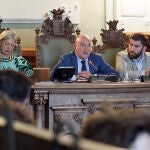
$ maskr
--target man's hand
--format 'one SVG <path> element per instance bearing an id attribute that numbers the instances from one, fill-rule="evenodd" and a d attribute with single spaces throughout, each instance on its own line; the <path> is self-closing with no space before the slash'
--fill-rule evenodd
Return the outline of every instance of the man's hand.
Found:
<path id="1" fill-rule="evenodd" d="M 145 76 L 149 76 L 150 74 L 150 67 L 149 67 L 145 69 Z"/>
<path id="2" fill-rule="evenodd" d="M 84 72 L 80 72 L 77 76 L 78 79 L 87 79 L 91 76 L 91 72 L 89 71 L 82 71 Z"/>

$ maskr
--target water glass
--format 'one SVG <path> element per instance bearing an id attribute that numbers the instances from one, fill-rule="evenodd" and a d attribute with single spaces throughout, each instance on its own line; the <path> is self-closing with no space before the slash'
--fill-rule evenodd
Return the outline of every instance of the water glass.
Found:
<path id="1" fill-rule="evenodd" d="M 141 71 L 132 71 L 132 78 L 133 82 L 141 82 Z"/>
<path id="2" fill-rule="evenodd" d="M 132 81 L 132 80 L 131 76 L 130 71 L 126 70 L 122 72 L 120 76 L 121 76 L 122 80 L 122 82 L 123 82 L 127 83 Z"/>
<path id="3" fill-rule="evenodd" d="M 141 82 L 141 71 L 136 71 L 126 70 L 121 74 L 122 80 L 122 82 L 128 83 L 129 82 Z"/>

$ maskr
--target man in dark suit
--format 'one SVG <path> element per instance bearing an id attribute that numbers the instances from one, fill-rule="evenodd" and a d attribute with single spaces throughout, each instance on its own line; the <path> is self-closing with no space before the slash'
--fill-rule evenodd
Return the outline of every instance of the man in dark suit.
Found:
<path id="1" fill-rule="evenodd" d="M 91 75 L 96 74 L 111 75 L 115 75 L 118 79 L 119 77 L 119 76 L 117 72 L 109 65 L 105 62 L 103 58 L 100 54 L 96 54 L 91 52 L 92 47 L 91 40 L 87 35 L 81 35 L 77 37 L 74 46 L 74 51 L 70 53 L 66 54 L 61 57 L 59 61 L 52 70 L 51 73 L 51 78 L 49 78 L 53 81 L 55 80 L 54 75 L 54 74 L 56 67 L 65 66 L 74 66 L 75 68 L 75 72 L 73 78 L 72 76 L 72 80 L 76 80 L 78 78 L 89 78 Z"/>

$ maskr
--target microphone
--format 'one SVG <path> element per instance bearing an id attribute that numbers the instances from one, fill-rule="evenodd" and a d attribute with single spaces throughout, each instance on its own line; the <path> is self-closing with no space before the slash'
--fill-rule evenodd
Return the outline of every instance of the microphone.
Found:
<path id="1" fill-rule="evenodd" d="M 92 61 L 87 62 L 89 63 L 89 65 L 93 66 L 93 67 L 97 72 L 98 70 L 98 68 L 94 65 Z"/>

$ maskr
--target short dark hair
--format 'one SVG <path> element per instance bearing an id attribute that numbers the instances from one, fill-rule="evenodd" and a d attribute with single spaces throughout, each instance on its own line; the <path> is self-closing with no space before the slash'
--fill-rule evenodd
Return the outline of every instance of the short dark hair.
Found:
<path id="1" fill-rule="evenodd" d="M 149 46 L 149 40 L 147 36 L 141 33 L 133 33 L 132 35 L 131 33 L 130 39 L 132 39 L 136 41 L 141 41 L 142 45 L 145 46 Z"/>
<path id="2" fill-rule="evenodd" d="M 121 111 L 116 111 L 114 114 L 112 111 L 112 114 L 95 114 L 89 117 L 83 126 L 82 132 L 81 135 L 85 138 L 101 142 L 105 142 L 104 143 L 118 146 L 126 148 L 129 148 L 131 145 L 135 140 L 139 133 L 146 132 L 150 134 L 150 117 L 149 110 L 139 110 L 133 109 L 135 110 L 127 110 L 129 109 Z"/>
<path id="3" fill-rule="evenodd" d="M 31 86 L 31 81 L 27 76 L 20 72 L 18 72 L 11 70 L 0 70 L 0 91 L 8 95 L 12 100 L 17 101 L 24 102 L 25 98 L 27 97 L 30 92 Z"/>

